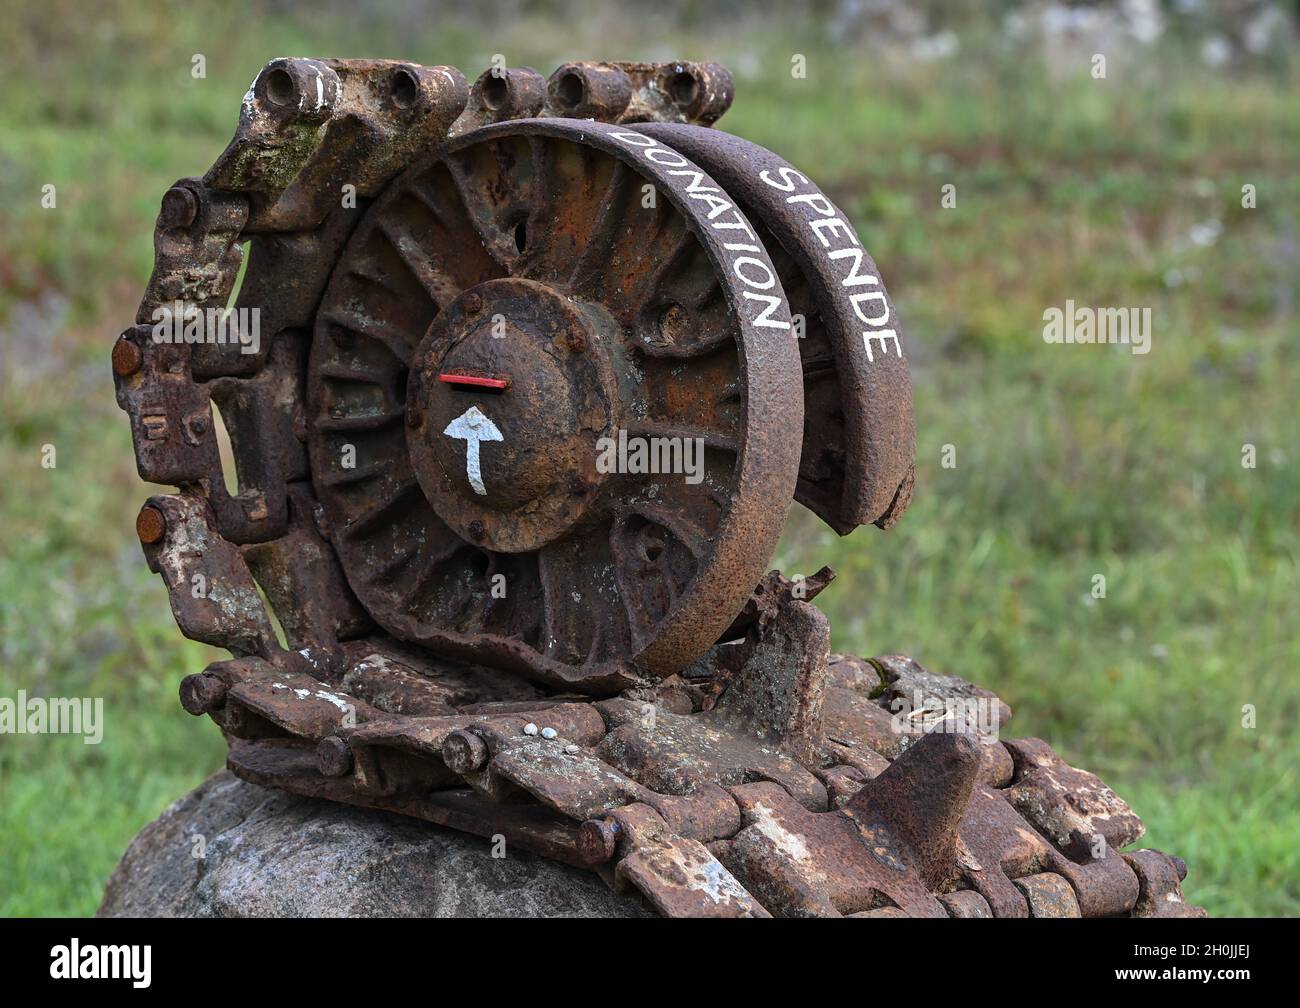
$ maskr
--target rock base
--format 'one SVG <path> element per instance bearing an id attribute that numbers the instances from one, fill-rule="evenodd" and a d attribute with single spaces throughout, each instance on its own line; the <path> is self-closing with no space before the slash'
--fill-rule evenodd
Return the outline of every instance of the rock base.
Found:
<path id="1" fill-rule="evenodd" d="M 490 841 L 405 817 L 267 790 L 222 771 L 173 804 L 135 837 L 107 883 L 98 917 L 655 917 L 634 894 L 616 895 L 595 875 L 515 849 L 495 858 Z"/>

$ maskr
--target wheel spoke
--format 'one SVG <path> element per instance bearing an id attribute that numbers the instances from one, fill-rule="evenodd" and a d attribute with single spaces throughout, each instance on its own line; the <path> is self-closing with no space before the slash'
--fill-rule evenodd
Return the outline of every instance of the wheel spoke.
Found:
<path id="1" fill-rule="evenodd" d="M 418 244 L 420 248 L 442 254 L 431 268 L 433 275 L 445 275 L 447 299 L 438 302 L 441 307 L 457 293 L 486 280 L 506 275 L 508 271 L 486 248 L 483 237 L 474 222 L 451 172 L 445 164 L 439 163 L 416 183 L 407 187 L 403 194 L 414 198 L 401 201 L 393 215 L 408 220 L 411 233 L 420 236 Z"/>
<path id="2" fill-rule="evenodd" d="M 724 448 L 738 444 L 744 433 L 744 393 L 737 354 L 734 347 L 720 347 L 713 353 L 693 361 L 689 368 L 676 361 L 652 358 L 644 361 L 636 398 L 629 413 L 640 418 L 636 423 L 647 428 L 672 429 L 665 436 L 703 437 L 707 445 Z"/>
<path id="3" fill-rule="evenodd" d="M 404 414 L 396 412 L 381 413 L 335 417 L 328 416 L 318 419 L 315 424 L 318 430 L 325 432 L 346 432 L 378 430 L 395 424 L 403 418 Z"/>
<path id="4" fill-rule="evenodd" d="M 374 341 L 386 348 L 404 367 L 409 367 L 411 356 L 419 335 L 412 339 L 406 333 L 392 325 L 375 318 L 361 316 L 342 307 L 334 307 L 322 313 L 323 320 L 347 331 Z"/>
<path id="5" fill-rule="evenodd" d="M 342 468 L 336 469 L 321 476 L 318 481 L 324 486 L 331 487 L 340 487 L 370 480 L 391 472 L 391 467 L 387 460 L 381 460 L 363 467 L 348 469 Z"/>
<path id="6" fill-rule="evenodd" d="M 449 160 L 446 166 L 467 218 L 473 227 L 483 248 L 492 259 L 502 275 L 510 275 L 518 255 L 505 238 L 495 217 L 484 210 L 484 199 L 462 167 Z"/>
<path id="7" fill-rule="evenodd" d="M 449 566 L 456 556 L 474 548 L 462 540 L 435 517 L 430 523 L 429 533 L 414 554 L 411 568 L 401 594 L 403 605 L 409 609 L 426 596 L 435 582 L 447 576 Z"/>
<path id="8" fill-rule="evenodd" d="M 364 284 L 378 288 L 391 297 L 400 296 L 400 290 L 381 272 L 371 262 L 367 261 L 356 266 L 349 271 L 349 276 L 354 278 Z"/>
<path id="9" fill-rule="evenodd" d="M 671 250 L 641 287 L 629 323 L 633 331 L 633 345 L 647 356 L 674 359 L 695 358 L 737 341 L 738 328 L 706 254 L 693 234 L 684 230 L 676 239 Z"/>
<path id="10" fill-rule="evenodd" d="M 447 169 L 457 192 L 467 220 L 471 223 L 488 254 L 495 260 L 504 275 L 516 275 L 526 242 L 527 224 L 533 202 L 533 190 L 536 183 L 532 153 L 528 144 L 516 138 L 504 138 L 498 141 L 482 143 L 451 155 L 446 160 Z"/>
<path id="11" fill-rule="evenodd" d="M 657 628 L 694 577 L 707 554 L 708 531 L 689 514 L 657 503 L 642 501 L 631 503 L 622 510 L 611 531 L 610 545 L 615 561 L 615 572 L 626 617 L 632 629 L 634 644 L 641 645 L 654 639 Z"/>
<path id="12" fill-rule="evenodd" d="M 416 481 L 412 478 L 400 481 L 389 493 L 363 512 L 342 530 L 344 535 L 353 539 L 367 534 L 379 527 L 392 525 L 397 512 L 409 507 L 415 498 L 423 499 Z"/>
<path id="13" fill-rule="evenodd" d="M 628 631 L 617 586 L 612 580 L 606 583 L 593 580 L 590 573 L 608 566 L 612 561 L 604 536 L 590 533 L 570 537 L 547 545 L 538 552 L 538 568 L 542 592 L 543 619 L 540 646 L 545 656 L 572 664 L 595 662 L 615 651 L 627 640 Z"/>
<path id="14" fill-rule="evenodd" d="M 591 244 L 601 205 L 615 171 L 615 162 L 585 147 L 566 143 L 548 143 L 534 149 L 534 163 L 537 167 L 533 188 L 533 211 L 529 216 L 527 250 L 517 264 L 518 276 L 566 287 L 583 255 Z"/>
<path id="15" fill-rule="evenodd" d="M 460 292 L 461 287 L 426 251 L 413 234 L 394 221 L 386 219 L 380 222 L 376 230 L 388 241 L 409 275 L 428 298 L 436 311 L 440 311 Z M 396 296 L 401 296 L 401 292 L 387 287 Z"/>
<path id="16" fill-rule="evenodd" d="M 570 289 L 576 294 L 610 305 L 611 301 L 621 300 L 623 296 L 617 281 L 618 268 L 615 261 L 626 234 L 636 226 L 629 224 L 639 191 L 638 178 L 623 162 L 616 162 L 604 194 L 596 211 L 589 239 L 574 266 L 569 282 Z"/>

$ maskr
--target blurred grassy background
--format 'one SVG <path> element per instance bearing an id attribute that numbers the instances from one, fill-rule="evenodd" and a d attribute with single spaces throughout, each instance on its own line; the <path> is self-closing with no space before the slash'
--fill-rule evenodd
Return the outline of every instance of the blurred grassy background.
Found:
<path id="1" fill-rule="evenodd" d="M 931 3 L 910 19 L 891 3 L 819 4 L 759 16 L 738 5 L 606 5 L 577 16 L 573 4 L 483 3 L 472 18 L 432 4 L 193 5 L 9 1 L 0 52 L 0 692 L 105 697 L 106 737 L 98 747 L 70 737 L 0 736 L 0 914 L 89 914 L 106 877 L 133 833 L 223 761 L 218 732 L 179 710 L 175 684 L 217 655 L 178 637 L 161 584 L 144 568 L 130 523 L 148 488 L 135 477 L 127 422 L 114 405 L 107 351 L 132 314 L 150 268 L 157 199 L 173 179 L 205 170 L 232 134 L 242 93 L 265 60 L 280 55 L 378 56 L 459 65 L 472 79 L 496 53 L 547 72 L 569 58 L 716 58 L 737 73 L 737 103 L 721 125 L 774 149 L 809 171 L 852 216 L 882 269 L 905 322 L 916 384 L 919 460 L 916 503 L 898 528 L 839 540 L 804 512 L 793 515 L 778 561 L 789 572 L 835 564 L 841 577 L 818 602 L 831 614 L 837 648 L 864 654 L 901 651 L 995 689 L 1015 708 L 1014 735 L 1039 735 L 1128 798 L 1148 825 L 1147 842 L 1187 858 L 1187 895 L 1217 914 L 1300 914 L 1300 732 L 1297 431 L 1300 148 L 1293 4 L 1260 46 L 1242 15 L 1262 5 L 1175 3 L 1157 39 L 1139 44 L 1122 22 L 1007 0 L 956 17 Z M 1070 297 L 1080 304 L 1153 308 L 1154 351 L 1044 345 L 1042 311 Z M 1089 77 L 1090 55 L 1107 54 L 1107 80 Z M 792 54 L 807 56 L 807 79 L 790 77 Z M 957 208 L 940 208 L 941 185 L 956 185 Z M 1241 208 L 1242 185 L 1256 186 L 1258 209 Z M 57 469 L 40 468 L 45 443 L 57 446 Z M 1239 464 L 1245 442 L 1257 446 L 1257 469 Z M 57 208 L 40 207 L 42 185 L 56 185 Z M 207 78 L 191 78 L 192 54 L 205 54 Z M 1107 576 L 1107 598 L 1089 596 L 1096 573 Z M 940 466 L 941 446 L 955 445 L 957 468 Z M 1242 727 L 1242 705 L 1256 705 L 1257 727 Z"/>

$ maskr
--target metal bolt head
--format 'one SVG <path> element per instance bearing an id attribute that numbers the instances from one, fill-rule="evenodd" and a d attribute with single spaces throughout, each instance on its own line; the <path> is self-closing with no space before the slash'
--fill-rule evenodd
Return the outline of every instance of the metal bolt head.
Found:
<path id="1" fill-rule="evenodd" d="M 332 735 L 321 738 L 316 751 L 319 771 L 325 776 L 335 778 L 342 777 L 353 771 L 354 757 L 347 743 L 340 736 Z"/>
<path id="2" fill-rule="evenodd" d="M 456 773 L 463 774 L 482 768 L 487 762 L 490 754 L 487 746 L 483 739 L 476 734 L 465 730 L 452 732 L 445 740 L 442 747 L 442 758 L 447 767 Z"/>
<path id="3" fill-rule="evenodd" d="M 165 517 L 159 509 L 151 505 L 145 505 L 138 514 L 136 520 L 136 532 L 141 543 L 149 545 L 159 542 L 164 536 L 166 529 Z"/>
<path id="4" fill-rule="evenodd" d="M 143 360 L 143 353 L 137 344 L 125 336 L 121 336 L 114 345 L 111 356 L 113 372 L 120 377 L 127 377 L 135 374 L 140 370 Z"/>
<path id="5" fill-rule="evenodd" d="M 159 218 L 161 223 L 167 228 L 181 228 L 190 226 L 197 218 L 199 207 L 197 198 L 192 190 L 179 186 L 170 188 L 163 196 Z"/>
<path id="6" fill-rule="evenodd" d="M 463 304 L 465 312 L 472 315 L 482 311 L 484 304 L 482 296 L 476 292 L 472 291 L 465 295 Z"/>
<path id="7" fill-rule="evenodd" d="M 594 866 L 609 862 L 614 856 L 617 847 L 618 831 L 617 823 L 612 820 L 588 820 L 579 827 L 576 840 L 576 847 L 579 855 L 586 864 Z"/>
<path id="8" fill-rule="evenodd" d="M 487 537 L 485 524 L 480 520 L 475 519 L 469 523 L 467 530 L 470 537 L 474 542 L 482 543 Z"/>
<path id="9" fill-rule="evenodd" d="M 182 707 L 189 713 L 195 716 L 206 714 L 224 704 L 228 687 L 217 677 L 209 673 L 198 673 L 184 677 L 179 688 L 179 696 Z"/>

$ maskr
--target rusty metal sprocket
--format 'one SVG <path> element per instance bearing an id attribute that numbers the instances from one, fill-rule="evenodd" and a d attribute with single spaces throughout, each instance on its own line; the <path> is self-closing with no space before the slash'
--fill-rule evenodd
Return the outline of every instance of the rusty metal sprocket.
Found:
<path id="1" fill-rule="evenodd" d="M 369 613 L 393 635 L 454 657 L 490 662 L 553 684 L 599 689 L 677 670 L 720 637 L 766 568 L 793 493 L 802 410 L 798 360 L 772 266 L 738 210 L 719 216 L 723 190 L 679 155 L 630 131 L 597 123 L 535 118 L 490 126 L 461 136 L 399 177 L 363 218 L 342 254 L 318 311 L 309 367 L 307 428 L 314 483 L 348 582 Z M 703 446 L 698 482 L 672 473 L 605 473 L 598 466 L 597 443 L 663 437 Z M 466 441 L 445 432 L 470 410 L 492 429 L 467 470 Z M 508 385 L 503 389 L 451 380 L 476 376 Z"/>

